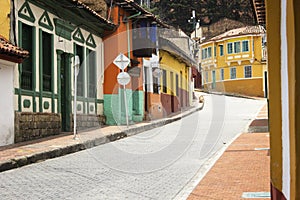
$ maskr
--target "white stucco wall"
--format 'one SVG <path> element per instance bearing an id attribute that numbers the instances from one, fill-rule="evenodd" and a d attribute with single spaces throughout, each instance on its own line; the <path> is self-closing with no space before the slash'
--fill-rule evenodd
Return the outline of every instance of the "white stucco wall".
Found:
<path id="1" fill-rule="evenodd" d="M 13 78 L 13 74 L 15 63 L 7 62 L 9 61 L 0 60 L 0 90 L 3 96 L 0 100 L 0 146 L 11 144 L 14 142 L 14 102 L 14 95 Z"/>

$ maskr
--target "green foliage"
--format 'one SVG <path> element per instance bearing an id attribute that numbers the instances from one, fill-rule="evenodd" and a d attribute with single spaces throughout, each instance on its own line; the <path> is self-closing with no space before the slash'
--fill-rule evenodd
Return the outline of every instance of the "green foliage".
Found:
<path id="1" fill-rule="evenodd" d="M 151 7 L 153 12 L 166 22 L 177 28 L 181 28 L 185 32 L 189 34 L 193 31 L 193 24 L 187 22 L 192 16 L 192 10 L 196 10 L 196 18 L 200 20 L 201 26 L 209 25 L 212 23 L 216 22 L 220 19 L 226 17 L 230 19 L 236 20 L 250 25 L 254 24 L 253 9 L 252 11 L 251 0 L 160 0 L 151 3 Z"/>

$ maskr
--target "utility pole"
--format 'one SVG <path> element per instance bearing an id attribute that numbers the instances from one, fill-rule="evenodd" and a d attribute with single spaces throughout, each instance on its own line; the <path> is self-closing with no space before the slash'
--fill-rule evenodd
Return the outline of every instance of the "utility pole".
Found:
<path id="1" fill-rule="evenodd" d="M 188 22 L 193 25 L 193 29 L 195 33 L 194 42 L 194 54 L 195 58 L 196 56 L 195 52 L 197 51 L 197 28 L 198 28 L 200 23 L 200 19 L 198 19 L 196 18 L 196 14 L 195 10 L 192 10 L 192 15 L 190 19 L 189 18 Z"/>
<path id="2" fill-rule="evenodd" d="M 192 16 L 188 21 L 189 23 L 193 25 L 193 29 L 195 32 L 195 41 L 197 37 L 197 28 L 199 27 L 200 23 L 200 19 L 198 20 L 197 21 L 196 14 L 195 10 L 192 10 Z"/>

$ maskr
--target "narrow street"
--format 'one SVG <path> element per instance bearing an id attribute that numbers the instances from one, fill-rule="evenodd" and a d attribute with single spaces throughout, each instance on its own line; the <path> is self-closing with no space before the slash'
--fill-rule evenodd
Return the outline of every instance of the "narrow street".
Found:
<path id="1" fill-rule="evenodd" d="M 266 101 L 215 95 L 205 94 L 205 106 L 202 110 L 173 123 L 123 139 L 76 153 L 0 173 L 0 187 L 1 199 L 177 199 L 181 199 L 182 194 L 192 192 L 187 189 L 193 186 L 192 182 L 199 181 L 196 177 L 202 177 L 213 163 L 215 158 L 241 133 L 245 131 L 248 125 Z"/>

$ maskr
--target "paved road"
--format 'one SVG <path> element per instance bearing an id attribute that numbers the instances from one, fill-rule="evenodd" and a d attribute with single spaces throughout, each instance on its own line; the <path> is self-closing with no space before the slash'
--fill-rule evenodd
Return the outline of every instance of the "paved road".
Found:
<path id="1" fill-rule="evenodd" d="M 202 167 L 209 164 L 211 158 L 215 156 L 220 149 L 240 133 L 244 131 L 247 125 L 255 116 L 265 101 L 212 95 L 206 95 L 204 109 L 181 120 L 165 126 L 141 133 L 137 135 L 80 152 L 0 173 L 0 199 L 131 199 L 174 199 L 185 190 L 195 175 L 199 176 Z"/>

